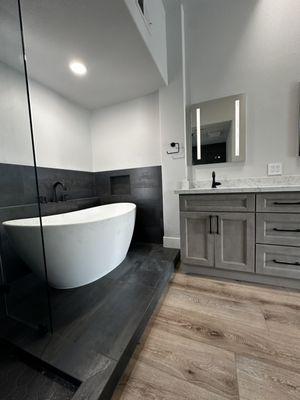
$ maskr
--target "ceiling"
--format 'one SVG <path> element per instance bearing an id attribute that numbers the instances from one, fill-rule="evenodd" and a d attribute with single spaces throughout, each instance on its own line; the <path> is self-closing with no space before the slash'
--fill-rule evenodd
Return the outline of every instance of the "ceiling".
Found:
<path id="1" fill-rule="evenodd" d="M 68 99 L 88 109 L 92 110 L 138 97 L 152 92 L 164 85 L 163 80 L 123 0 L 27 0 L 22 2 L 22 10 L 28 72 L 30 77 L 57 92 Z M 19 52 L 20 41 L 17 23 L 17 13 L 16 6 L 12 0 L 1 0 L 0 25 L 1 44 L 0 49 L 0 60 L 16 69 L 21 67 Z M 86 65 L 89 72 L 83 77 L 74 76 L 70 71 L 68 65 L 72 59 L 81 59 Z"/>

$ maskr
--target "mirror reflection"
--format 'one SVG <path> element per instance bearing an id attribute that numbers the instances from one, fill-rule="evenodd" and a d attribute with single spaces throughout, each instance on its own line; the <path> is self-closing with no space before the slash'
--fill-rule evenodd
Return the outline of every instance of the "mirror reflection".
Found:
<path id="1" fill-rule="evenodd" d="M 191 133 L 192 155 L 192 164 L 194 165 L 243 161 L 245 156 L 245 133 L 246 129 L 245 116 L 245 95 L 241 94 L 208 101 L 193 105 L 190 110 Z"/>

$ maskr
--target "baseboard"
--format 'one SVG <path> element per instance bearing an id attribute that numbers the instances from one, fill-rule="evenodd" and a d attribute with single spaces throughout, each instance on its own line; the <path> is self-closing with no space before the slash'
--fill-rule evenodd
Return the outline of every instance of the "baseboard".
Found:
<path id="1" fill-rule="evenodd" d="M 170 237 L 164 236 L 163 239 L 163 246 L 167 248 L 169 248 L 180 249 L 180 237 Z"/>
<path id="2" fill-rule="evenodd" d="M 218 278 L 235 280 L 239 281 L 255 283 L 295 289 L 299 290 L 299 280 L 295 279 L 291 279 L 264 275 L 260 275 L 253 273 L 234 271 L 215 269 L 217 268 L 202 267 L 181 263 L 180 270 L 184 273 L 195 275 L 202 275 L 208 277 L 214 277 Z"/>

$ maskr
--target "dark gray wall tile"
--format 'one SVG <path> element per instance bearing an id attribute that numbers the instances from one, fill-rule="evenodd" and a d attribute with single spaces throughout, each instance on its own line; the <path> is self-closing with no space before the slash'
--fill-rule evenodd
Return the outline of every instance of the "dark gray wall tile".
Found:
<path id="1" fill-rule="evenodd" d="M 0 207 L 35 203 L 37 200 L 37 193 L 35 171 L 33 166 L 18 165 L 10 164 L 0 164 Z M 69 199 L 75 199 L 93 197 L 95 196 L 95 190 L 94 173 L 90 172 L 39 167 L 37 169 L 40 196 L 46 196 L 48 201 L 53 201 L 53 184 L 57 181 L 61 181 L 67 188 L 66 193 Z"/>
<path id="2" fill-rule="evenodd" d="M 80 171 L 38 167 L 37 171 L 38 173 L 39 188 L 40 194 L 47 197 L 48 201 L 53 201 L 53 184 L 58 181 L 62 182 L 66 186 L 67 190 L 66 192 L 68 199 L 72 199 L 87 198 L 95 196 L 94 174 L 92 172 L 88 172 Z M 58 190 L 62 190 L 59 187 Z"/>
<path id="3" fill-rule="evenodd" d="M 15 205 L 24 204 L 24 188 L 22 172 L 22 167 L 17 165 L 9 164 L 0 164 L 0 194 L 1 192 L 0 201 L 0 206 L 7 206 L 7 205 L 11 206 Z"/>
<path id="4" fill-rule="evenodd" d="M 0 290 L 0 320 L 6 313 L 5 300 L 4 295 Z M 0 260 L 0 285 L 4 284 L 2 277 L 2 273 L 1 269 L 2 267 L 1 258 Z"/>
<path id="5" fill-rule="evenodd" d="M 162 190 L 162 179 L 160 166 L 151 167 L 128 169 L 113 171 L 95 172 L 95 192 L 100 198 L 102 204 L 121 202 L 134 202 L 137 206 L 137 215 L 134 236 L 134 240 L 138 241 L 158 243 L 162 243 L 163 237 L 163 213 Z M 129 176 L 130 184 L 130 194 L 112 194 L 111 189 L 111 178 L 121 177 L 127 175 Z"/>

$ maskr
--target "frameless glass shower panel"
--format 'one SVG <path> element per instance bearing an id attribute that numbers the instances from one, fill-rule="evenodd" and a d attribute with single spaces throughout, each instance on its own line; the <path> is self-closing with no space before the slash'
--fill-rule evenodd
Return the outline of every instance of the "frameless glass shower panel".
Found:
<path id="1" fill-rule="evenodd" d="M 81 240 L 80 235 L 85 239 L 80 229 L 73 235 L 68 228 L 61 227 L 65 219 L 58 217 L 55 223 L 52 217 L 49 221 L 49 216 L 58 215 L 99 205 L 99 197 L 95 195 L 94 175 L 91 171 L 91 158 L 90 127 L 92 110 L 100 100 L 95 92 L 95 79 L 97 72 L 90 69 L 93 63 L 91 57 L 101 45 L 103 36 L 99 30 L 99 15 L 109 8 L 109 3 L 94 0 L 87 2 L 83 0 L 62 2 L 58 0 L 27 0 L 22 2 L 22 14 L 28 71 L 28 77 L 36 150 L 37 170 L 40 192 L 46 260 L 48 273 L 49 293 L 53 322 L 53 331 L 60 334 L 66 344 L 67 337 L 63 337 L 63 332 L 71 331 L 75 334 L 77 321 L 91 315 L 98 303 L 101 290 L 93 287 L 95 293 L 92 297 L 91 287 L 84 287 L 76 282 L 76 268 L 81 263 L 83 269 L 86 268 L 85 259 L 74 257 L 74 253 Z M 96 97 L 95 104 L 88 106 L 86 92 Z M 87 47 L 94 39 L 93 51 Z"/>
<path id="2" fill-rule="evenodd" d="M 22 42 L 22 29 L 18 0 L 0 0 L 0 255 L 1 259 L 0 284 L 0 300 L 1 332 L 5 331 L 8 325 L 26 326 L 36 331 L 46 331 L 51 329 L 50 322 L 50 314 L 42 238 L 41 231 L 33 140 L 30 119 L 30 111 Z"/>

